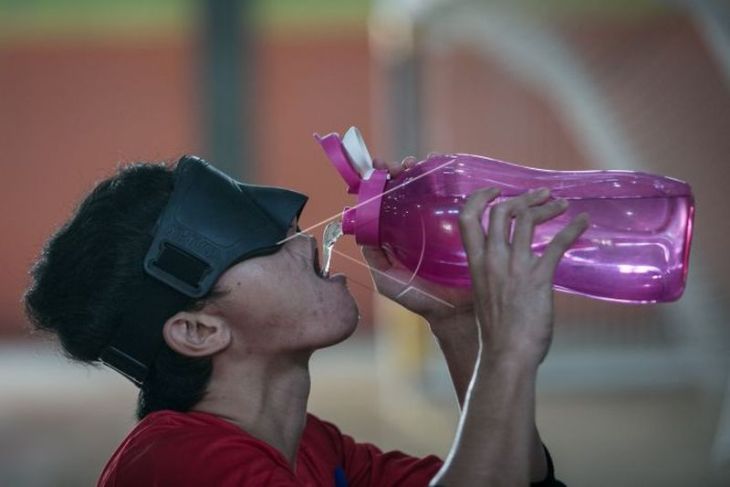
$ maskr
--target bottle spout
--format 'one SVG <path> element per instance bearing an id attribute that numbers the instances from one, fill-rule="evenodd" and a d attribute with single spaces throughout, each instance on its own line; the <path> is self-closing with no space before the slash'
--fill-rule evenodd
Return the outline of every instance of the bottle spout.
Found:
<path id="1" fill-rule="evenodd" d="M 379 221 L 382 198 L 388 179 L 388 170 L 376 170 L 373 165 L 373 161 L 358 129 L 352 126 L 342 138 L 335 132 L 322 137 L 314 133 L 315 138 L 320 144 L 328 157 L 348 186 L 348 193 L 357 195 L 357 205 L 350 208 L 345 208 L 342 214 L 342 233 L 346 234 L 355 235 L 357 243 L 361 245 L 380 246 L 380 240 Z"/>
<path id="2" fill-rule="evenodd" d="M 356 228 L 356 216 L 355 212 L 356 210 L 350 207 L 345 207 L 342 214 L 341 227 L 343 233 L 346 234 L 351 235 L 355 234 Z"/>

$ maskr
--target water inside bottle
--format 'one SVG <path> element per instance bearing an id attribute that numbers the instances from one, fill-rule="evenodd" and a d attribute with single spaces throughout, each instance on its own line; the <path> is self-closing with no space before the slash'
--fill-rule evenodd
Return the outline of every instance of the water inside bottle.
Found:
<path id="1" fill-rule="evenodd" d="M 335 220 L 326 225 L 323 232 L 322 249 L 323 263 L 321 273 L 322 277 L 328 277 L 329 273 L 332 256 L 332 250 L 337 240 L 343 235 L 341 223 L 339 220 Z"/>

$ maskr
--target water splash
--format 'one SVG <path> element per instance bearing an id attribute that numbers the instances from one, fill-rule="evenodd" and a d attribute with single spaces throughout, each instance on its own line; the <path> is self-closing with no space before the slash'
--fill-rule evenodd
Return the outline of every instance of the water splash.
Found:
<path id="1" fill-rule="evenodd" d="M 339 220 L 335 220 L 326 225 L 323 232 L 322 247 L 323 264 L 321 273 L 323 277 L 328 277 L 329 273 L 332 256 L 332 249 L 339 238 L 343 235 L 341 223 Z"/>

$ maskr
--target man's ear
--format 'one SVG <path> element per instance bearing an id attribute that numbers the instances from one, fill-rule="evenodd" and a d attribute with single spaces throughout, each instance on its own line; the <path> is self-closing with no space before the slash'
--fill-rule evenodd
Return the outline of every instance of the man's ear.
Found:
<path id="1" fill-rule="evenodd" d="M 163 336 L 167 345 L 175 351 L 185 356 L 194 357 L 203 357 L 210 356 L 224 349 L 230 344 L 231 338 L 230 326 L 221 318 L 207 313 L 181 311 L 169 318 L 163 326 Z"/>

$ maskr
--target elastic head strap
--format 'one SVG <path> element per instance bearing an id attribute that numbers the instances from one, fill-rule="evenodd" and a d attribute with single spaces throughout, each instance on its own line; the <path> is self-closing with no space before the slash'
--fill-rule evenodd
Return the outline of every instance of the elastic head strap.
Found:
<path id="1" fill-rule="evenodd" d="M 192 299 L 181 294 L 145 273 L 142 282 L 135 292 L 138 297 L 136 302 L 126 311 L 114 334 L 112 339 L 99 358 L 101 362 L 120 373 L 139 386 L 148 375 L 150 367 L 163 343 L 162 326 L 168 319 L 191 303 Z"/>

